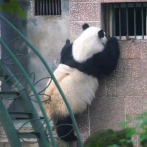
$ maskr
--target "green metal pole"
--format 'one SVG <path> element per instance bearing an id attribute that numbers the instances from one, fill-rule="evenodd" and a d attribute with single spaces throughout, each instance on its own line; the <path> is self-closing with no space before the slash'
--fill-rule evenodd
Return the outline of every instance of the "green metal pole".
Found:
<path id="1" fill-rule="evenodd" d="M 1 124 L 3 127 L 7 136 L 9 142 L 11 146 L 12 147 L 22 147 L 19 137 L 19 136 L 16 130 L 10 117 L 6 109 L 1 100 L 0 101 L 0 120 Z"/>
<path id="2" fill-rule="evenodd" d="M 4 21 L 14 30 L 18 33 L 18 34 L 27 44 L 36 54 L 40 59 L 48 71 L 52 78 L 60 93 L 68 109 L 71 116 L 71 117 L 74 127 L 75 130 L 78 138 L 79 146 L 82 147 L 83 147 L 83 144 L 80 133 L 79 132 L 78 128 L 74 115 L 70 106 L 66 98 L 65 97 L 65 96 L 57 81 L 54 76 L 51 70 L 48 65 L 44 59 L 37 50 L 26 38 L 18 29 L 7 20 L 1 15 L 0 14 L 0 18 Z"/>

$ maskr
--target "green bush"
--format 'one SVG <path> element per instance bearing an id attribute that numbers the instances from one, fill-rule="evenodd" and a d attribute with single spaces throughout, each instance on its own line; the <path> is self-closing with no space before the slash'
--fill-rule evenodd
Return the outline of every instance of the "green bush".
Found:
<path id="1" fill-rule="evenodd" d="M 119 122 L 119 126 L 123 127 L 121 128 L 123 129 L 119 131 L 107 130 L 102 130 L 93 134 L 88 138 L 84 144 L 84 147 L 133 147 L 133 143 L 132 143 L 131 139 L 134 135 L 138 135 L 139 137 L 139 142 L 142 147 L 147 147 L 147 112 L 143 112 L 143 113 L 134 118 L 128 117 L 127 116 L 127 120 L 123 122 Z M 135 122 L 135 126 L 133 127 L 129 127 L 129 124 L 133 122 Z"/>

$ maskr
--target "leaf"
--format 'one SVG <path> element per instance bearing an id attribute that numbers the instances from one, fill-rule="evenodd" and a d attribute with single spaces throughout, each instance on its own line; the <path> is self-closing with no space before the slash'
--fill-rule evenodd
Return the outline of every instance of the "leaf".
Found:
<path id="1" fill-rule="evenodd" d="M 129 144 L 132 143 L 132 140 L 127 140 L 128 145 Z"/>
<path id="2" fill-rule="evenodd" d="M 127 141 L 128 140 L 124 139 L 122 139 L 118 142 L 123 143 Z"/>
<path id="3" fill-rule="evenodd" d="M 9 3 L 12 4 L 19 4 L 18 0 L 10 0 Z"/>
<path id="4" fill-rule="evenodd" d="M 113 145 L 107 146 L 110 147 L 119 147 L 121 146 L 115 144 Z"/>
<path id="5" fill-rule="evenodd" d="M 125 122 L 119 122 L 118 125 L 123 128 L 124 128 L 130 123 L 127 121 L 123 121 Z"/>
<path id="6" fill-rule="evenodd" d="M 122 143 L 126 143 L 128 144 L 132 143 L 131 139 L 122 139 L 118 142 Z"/>
<path id="7" fill-rule="evenodd" d="M 145 120 L 141 123 L 140 128 L 144 128 L 147 127 L 147 120 Z"/>
<path id="8" fill-rule="evenodd" d="M 147 112 L 141 112 L 143 113 L 139 115 L 134 119 L 139 120 L 146 119 L 147 117 Z"/>
<path id="9" fill-rule="evenodd" d="M 132 120 L 131 116 L 127 115 L 126 117 L 126 121 L 131 122 Z"/>
<path id="10" fill-rule="evenodd" d="M 17 7 L 16 11 L 17 15 L 24 19 L 25 21 L 27 19 L 25 11 L 21 8 L 19 7 Z"/>
<path id="11" fill-rule="evenodd" d="M 2 11 L 2 5 L 0 5 L 0 11 Z"/>
<path id="12" fill-rule="evenodd" d="M 140 137 L 141 142 L 142 141 L 147 140 L 147 135 L 143 135 L 141 136 Z"/>
<path id="13" fill-rule="evenodd" d="M 20 4 L 18 0 L 10 0 L 10 2 L 2 5 L 0 5 L 0 11 L 3 12 L 7 12 L 11 14 L 11 15 L 15 14 L 25 20 L 27 19 L 25 11 L 20 7 Z"/>
<path id="14" fill-rule="evenodd" d="M 5 12 L 5 11 L 13 15 L 14 13 L 15 12 L 13 7 L 9 4 L 10 5 L 5 4 L 3 5 L 2 6 L 2 11 Z"/>
<path id="15" fill-rule="evenodd" d="M 136 134 L 137 133 L 136 128 L 130 128 L 126 135 L 126 137 L 130 137 L 129 138 Z"/>

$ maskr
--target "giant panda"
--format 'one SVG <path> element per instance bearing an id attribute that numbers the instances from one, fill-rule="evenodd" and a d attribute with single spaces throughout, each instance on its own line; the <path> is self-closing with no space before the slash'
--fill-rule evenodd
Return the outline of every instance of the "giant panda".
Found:
<path id="1" fill-rule="evenodd" d="M 87 73 L 85 74 L 91 75 L 98 78 L 98 79 L 105 75 L 107 76 L 111 74 L 114 70 L 116 68 L 120 53 L 119 49 L 119 45 L 117 40 L 115 37 L 110 37 L 106 44 L 105 41 L 102 41 L 102 44 L 99 44 L 99 46 L 102 45 L 103 43 L 104 47 L 103 51 L 98 50 L 96 54 L 93 54 L 91 58 L 85 58 L 85 61 L 81 62 L 80 60 L 76 59 L 76 55 L 74 55 L 73 51 L 74 49 L 72 48 L 75 48 L 81 52 L 82 54 L 84 49 L 80 49 L 79 45 L 77 42 L 77 47 L 75 47 L 76 42 L 80 41 L 78 40 L 80 39 L 74 40 L 76 41 L 72 44 L 69 44 L 69 40 L 67 40 L 67 43 L 65 47 L 64 46 L 61 52 L 61 58 L 60 62 L 63 64 L 65 64 L 73 68 L 76 68 L 82 72 Z M 89 29 L 83 33 L 82 33 L 80 37 L 84 39 L 84 35 L 85 36 L 91 33 L 91 29 L 94 27 L 90 27 L 90 29 L 88 24 L 85 24 L 82 26 L 83 30 Z M 101 40 L 106 39 L 105 36 L 105 32 L 102 31 L 104 30 L 100 30 L 98 33 L 99 38 L 103 38 Z M 86 45 L 89 43 L 85 41 Z M 84 42 L 82 45 L 84 46 Z M 82 36 L 83 34 L 83 38 Z"/>
<path id="2" fill-rule="evenodd" d="M 68 101 L 75 116 L 84 112 L 87 108 L 87 106 L 91 104 L 92 100 L 95 98 L 95 94 L 99 86 L 98 79 L 102 76 L 109 75 L 116 67 L 119 57 L 119 46 L 116 38 L 111 38 L 107 40 L 105 33 L 103 30 L 97 27 L 89 27 L 89 25 L 87 24 L 82 25 L 83 31 L 81 35 L 72 43 L 65 46 L 64 47 L 61 52 L 61 58 L 60 62 L 61 62 L 57 68 L 54 72 L 54 76 L 55 76 L 65 95 Z M 67 108 L 60 94 L 53 81 L 48 80 L 48 83 L 50 83 L 45 92 L 45 95 L 50 95 L 51 99 L 44 104 L 45 110 L 49 118 L 53 118 L 53 122 L 56 127 L 56 130 L 58 137 L 67 142 L 76 141 L 77 139 L 72 128 L 72 121 Z M 69 125 L 62 125 L 64 124 L 71 124 Z"/>

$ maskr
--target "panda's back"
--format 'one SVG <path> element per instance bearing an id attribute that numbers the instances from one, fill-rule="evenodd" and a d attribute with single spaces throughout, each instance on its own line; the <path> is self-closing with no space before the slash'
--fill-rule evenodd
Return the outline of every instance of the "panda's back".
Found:
<path id="1" fill-rule="evenodd" d="M 58 80 L 60 85 L 71 107 L 74 113 L 82 113 L 87 107 L 87 105 L 90 105 L 92 101 L 95 97 L 95 94 L 98 87 L 98 83 L 97 79 L 93 77 L 83 73 L 78 70 L 74 68 L 70 68 L 69 66 L 62 64 L 61 63 L 54 73 L 55 77 L 58 79 L 59 77 L 59 76 L 67 74 L 65 77 L 60 80 Z M 53 99 L 51 101 L 50 105 L 56 103 L 56 113 L 63 114 L 68 114 L 67 108 L 66 107 L 57 89 L 55 87 L 53 92 L 52 90 L 52 95 Z"/>
<path id="2" fill-rule="evenodd" d="M 94 96 L 95 98 L 95 93 L 98 87 L 98 83 L 97 79 L 91 76 L 87 76 L 89 75 L 82 73 L 84 72 L 81 72 L 75 68 L 72 68 L 72 69 L 68 75 L 67 77 L 66 75 L 66 79 L 61 80 L 59 83 L 64 92 L 65 92 L 66 96 L 68 96 L 68 98 L 69 100 L 71 96 L 72 99 L 75 99 L 76 97 L 81 100 L 86 102 L 87 104 L 91 104 L 91 102 L 93 98 Z"/>

